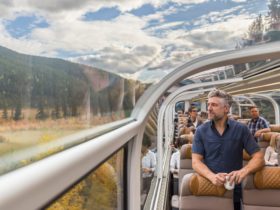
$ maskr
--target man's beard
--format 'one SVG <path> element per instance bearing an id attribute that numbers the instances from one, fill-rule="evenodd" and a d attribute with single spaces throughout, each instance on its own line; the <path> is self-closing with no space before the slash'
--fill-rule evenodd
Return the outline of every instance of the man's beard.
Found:
<path id="1" fill-rule="evenodd" d="M 223 119 L 224 115 L 219 116 L 215 114 L 212 113 L 212 114 L 209 114 L 209 119 L 215 121 L 213 122 L 221 121 L 219 120 Z M 212 117 L 210 116 L 212 115 Z"/>

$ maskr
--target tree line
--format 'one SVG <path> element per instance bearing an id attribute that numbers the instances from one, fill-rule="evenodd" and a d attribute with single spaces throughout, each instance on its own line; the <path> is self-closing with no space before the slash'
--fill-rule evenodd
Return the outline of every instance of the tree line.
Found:
<path id="1" fill-rule="evenodd" d="M 23 113 L 23 109 L 36 109 L 36 114 L 35 118 L 42 120 L 49 118 L 57 119 L 64 117 L 76 117 L 89 111 L 92 115 L 102 115 L 118 111 L 131 111 L 134 106 L 135 102 L 145 88 L 145 86 L 137 81 L 128 80 L 114 74 L 82 65 L 55 58 L 48 58 L 21 54 L 0 46 L 0 108 L 2 111 L 2 119 L 12 119 L 16 121 L 24 118 Z M 91 74 L 93 78 L 90 79 Z"/>

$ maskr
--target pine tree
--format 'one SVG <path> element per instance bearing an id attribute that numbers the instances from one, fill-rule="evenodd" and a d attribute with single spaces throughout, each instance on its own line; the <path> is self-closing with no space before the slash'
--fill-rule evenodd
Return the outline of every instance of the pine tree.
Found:
<path id="1" fill-rule="evenodd" d="M 21 112 L 22 106 L 21 108 L 21 103 L 19 103 L 21 102 L 17 103 L 15 110 L 14 117 L 12 118 L 16 121 L 20 120 L 21 118 Z"/>
<path id="2" fill-rule="evenodd" d="M 261 42 L 263 40 L 263 36 L 264 26 L 262 15 L 260 14 L 253 22 L 249 27 L 248 33 L 249 39 L 253 41 L 255 43 Z"/>
<path id="3" fill-rule="evenodd" d="M 277 29 L 280 21 L 280 0 L 270 0 L 270 4 L 268 6 L 269 10 L 268 14 L 270 21 L 269 20 L 270 24 L 270 29 Z"/>

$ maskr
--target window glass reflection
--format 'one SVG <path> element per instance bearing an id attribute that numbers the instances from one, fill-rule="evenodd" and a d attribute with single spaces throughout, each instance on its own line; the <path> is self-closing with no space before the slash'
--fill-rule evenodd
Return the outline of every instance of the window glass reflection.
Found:
<path id="1" fill-rule="evenodd" d="M 141 153 L 141 204 L 141 208 L 143 208 L 145 204 L 148 194 L 153 190 L 151 186 L 154 176 L 156 176 L 157 162 L 158 162 L 157 157 L 157 115 L 157 111 L 160 106 L 164 100 L 164 96 L 158 103 L 154 109 L 150 113 L 145 130 L 142 142 Z"/>
<path id="2" fill-rule="evenodd" d="M 114 209 L 119 210 L 124 210 L 124 149 L 122 149 L 114 155 L 107 161 L 100 166 L 94 171 L 88 175 L 81 181 L 77 184 L 76 184 L 61 197 L 47 208 L 45 210 L 73 210 L 99 210 L 101 209 L 106 210 L 110 210 Z"/>
<path id="3" fill-rule="evenodd" d="M 271 102 L 265 99 L 257 98 L 252 98 L 252 99 L 257 106 L 259 107 L 260 111 L 260 115 L 264 117 L 270 124 L 275 124 L 275 111 L 273 106 Z"/>
<path id="4" fill-rule="evenodd" d="M 129 117 L 137 101 L 148 86 L 138 81 L 124 78 L 118 75 L 86 66 L 55 58 L 38 57 L 29 55 L 20 54 L 5 48 L 0 48 L 0 141 L 1 145 L 0 150 L 0 157 L 6 155 L 14 155 L 18 151 L 35 146 L 39 146 L 47 144 L 52 144 L 53 141 L 85 129 L 91 128 L 101 125 L 116 121 Z M 37 160 L 47 155 L 36 154 L 32 159 Z M 51 155 L 53 151 L 47 150 L 44 154 Z M 64 145 L 58 149 L 53 150 L 56 152 L 63 149 Z"/>

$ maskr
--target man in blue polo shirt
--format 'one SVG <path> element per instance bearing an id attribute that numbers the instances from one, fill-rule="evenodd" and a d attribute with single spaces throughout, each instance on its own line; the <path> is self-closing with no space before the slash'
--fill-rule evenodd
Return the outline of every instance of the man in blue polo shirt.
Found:
<path id="1" fill-rule="evenodd" d="M 231 183 L 235 182 L 234 197 L 234 210 L 240 210 L 241 188 L 240 184 L 246 176 L 260 169 L 264 166 L 264 156 L 246 125 L 242 124 L 227 117 L 232 103 L 232 97 L 225 92 L 217 89 L 215 89 L 208 94 L 208 115 L 209 121 L 198 127 L 194 139 L 192 149 L 192 166 L 195 171 L 209 180 L 215 185 L 220 186 L 224 185 L 227 175 Z M 247 165 L 243 167 L 242 163 L 243 159 L 243 148 L 252 156 L 252 158 Z"/>
<path id="2" fill-rule="evenodd" d="M 267 120 L 262 117 L 261 118 L 259 114 L 259 110 L 256 106 L 252 106 L 248 109 L 250 109 L 250 113 L 252 118 L 249 123 L 248 126 L 248 127 L 250 131 L 254 137 L 257 142 L 258 140 L 262 133 L 270 132 L 272 130 L 269 128 L 269 124 Z"/>

